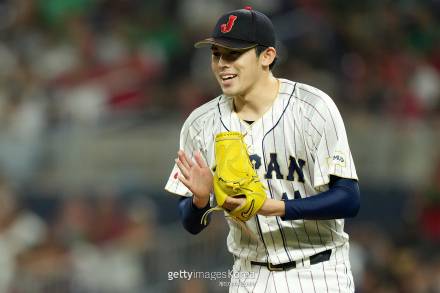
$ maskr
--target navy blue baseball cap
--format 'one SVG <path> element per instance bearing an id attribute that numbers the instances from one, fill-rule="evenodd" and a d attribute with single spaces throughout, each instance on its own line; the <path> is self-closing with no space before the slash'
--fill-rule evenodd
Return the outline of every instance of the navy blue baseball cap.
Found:
<path id="1" fill-rule="evenodd" d="M 260 45 L 268 47 L 275 47 L 276 39 L 273 25 L 270 19 L 264 14 L 254 10 L 249 5 L 243 9 L 232 11 L 225 14 L 220 17 L 210 37 L 195 43 L 194 47 L 198 48 L 211 45 L 216 45 L 230 49 L 241 50 L 249 49 Z"/>

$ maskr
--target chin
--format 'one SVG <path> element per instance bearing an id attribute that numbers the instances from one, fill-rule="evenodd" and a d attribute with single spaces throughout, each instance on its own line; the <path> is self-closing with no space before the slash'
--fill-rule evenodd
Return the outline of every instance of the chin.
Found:
<path id="1" fill-rule="evenodd" d="M 233 88 L 222 88 L 222 91 L 224 95 L 232 97 L 238 94 L 236 89 L 235 91 Z"/>
<path id="2" fill-rule="evenodd" d="M 227 96 L 233 96 L 233 92 L 230 92 L 232 91 L 222 89 L 222 93 Z"/>

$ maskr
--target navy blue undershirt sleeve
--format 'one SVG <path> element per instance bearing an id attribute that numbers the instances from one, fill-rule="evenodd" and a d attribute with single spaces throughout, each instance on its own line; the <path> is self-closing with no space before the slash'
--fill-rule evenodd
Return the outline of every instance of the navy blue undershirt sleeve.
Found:
<path id="1" fill-rule="evenodd" d="M 314 220 L 323 220 L 348 218 L 356 216 L 360 207 L 360 192 L 357 180 L 331 176 L 329 186 L 329 190 L 313 196 L 299 199 L 285 200 L 285 216 L 280 218 L 283 220 L 295 220 L 299 219 Z"/>
<path id="2" fill-rule="evenodd" d="M 201 219 L 203 215 L 210 207 L 209 201 L 206 207 L 200 209 L 193 205 L 192 197 L 181 197 L 179 204 L 179 209 L 182 222 L 185 229 L 192 234 L 197 234 L 203 230 L 209 224 L 211 219 L 210 215 L 208 215 L 208 220 L 206 226 L 201 223 Z"/>

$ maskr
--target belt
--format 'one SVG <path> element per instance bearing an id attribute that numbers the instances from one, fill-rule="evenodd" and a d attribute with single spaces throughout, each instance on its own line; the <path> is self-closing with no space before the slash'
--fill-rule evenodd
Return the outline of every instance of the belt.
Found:
<path id="1" fill-rule="evenodd" d="M 287 262 L 289 263 L 275 264 L 274 264 L 262 262 L 251 261 L 252 266 L 253 265 L 265 266 L 271 271 L 281 271 L 293 268 L 296 268 L 297 264 L 297 261 Z M 316 254 L 309 257 L 310 263 L 311 265 L 330 260 L 330 258 L 332 250 L 327 250 Z M 301 260 L 298 261 L 299 263 Z"/>

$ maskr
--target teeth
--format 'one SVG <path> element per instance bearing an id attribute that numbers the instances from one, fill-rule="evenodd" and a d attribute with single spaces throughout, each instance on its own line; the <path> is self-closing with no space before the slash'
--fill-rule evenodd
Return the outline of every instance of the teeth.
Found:
<path id="1" fill-rule="evenodd" d="M 221 79 L 225 80 L 230 79 L 235 77 L 237 75 L 225 75 L 221 77 L 223 78 Z"/>

